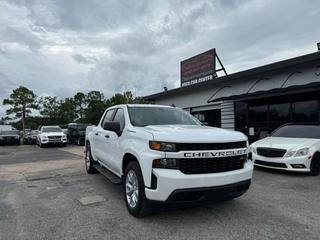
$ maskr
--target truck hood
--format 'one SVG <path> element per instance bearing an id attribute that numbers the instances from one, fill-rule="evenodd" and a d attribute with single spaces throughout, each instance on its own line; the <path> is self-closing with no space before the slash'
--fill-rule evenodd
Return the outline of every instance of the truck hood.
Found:
<path id="1" fill-rule="evenodd" d="M 275 137 L 268 137 L 263 139 L 262 139 L 252 144 L 252 146 L 256 148 L 259 147 L 276 148 L 290 150 L 298 150 L 302 148 L 310 147 L 315 144 L 320 142 L 319 139 L 301 138 L 295 138 Z"/>
<path id="2" fill-rule="evenodd" d="M 195 143 L 226 142 L 247 141 L 247 137 L 243 134 L 239 132 L 212 127 L 197 125 L 155 125 L 151 126 L 142 127 L 145 131 L 150 133 L 154 136 L 154 140 L 158 141 L 173 142 Z"/>

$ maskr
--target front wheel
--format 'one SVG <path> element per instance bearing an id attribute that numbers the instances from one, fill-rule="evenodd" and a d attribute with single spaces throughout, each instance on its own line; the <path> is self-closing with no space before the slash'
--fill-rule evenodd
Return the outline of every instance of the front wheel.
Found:
<path id="1" fill-rule="evenodd" d="M 149 212 L 150 208 L 149 204 L 150 204 L 146 198 L 145 194 L 143 177 L 142 174 L 139 164 L 136 162 L 130 162 L 127 167 L 125 171 L 124 180 L 125 178 L 124 191 L 125 199 L 127 208 L 130 214 L 136 217 L 142 217 L 146 216 Z"/>
<path id="2" fill-rule="evenodd" d="M 88 143 L 86 147 L 85 156 L 85 164 L 86 170 L 88 174 L 92 174 L 97 173 L 97 171 L 94 167 L 93 164 L 94 166 L 94 161 L 92 157 L 90 144 Z"/>

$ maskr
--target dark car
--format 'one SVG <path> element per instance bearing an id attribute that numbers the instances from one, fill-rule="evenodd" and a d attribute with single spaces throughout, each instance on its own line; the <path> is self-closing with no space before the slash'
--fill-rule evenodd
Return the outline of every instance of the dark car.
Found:
<path id="1" fill-rule="evenodd" d="M 92 124 L 84 123 L 72 123 L 68 124 L 68 129 L 67 136 L 69 143 L 74 143 L 78 145 L 84 145 L 85 141 L 85 137 L 86 127 L 91 125 Z"/>
<path id="2" fill-rule="evenodd" d="M 33 145 L 37 143 L 37 137 L 39 133 L 39 131 L 37 130 L 33 130 L 29 132 L 25 135 L 24 139 L 24 143 L 26 144 L 30 144 Z"/>
<path id="3" fill-rule="evenodd" d="M 2 130 L 4 131 L 0 131 L 0 145 L 7 145 L 11 144 L 20 145 L 20 141 L 21 137 L 18 130 Z"/>

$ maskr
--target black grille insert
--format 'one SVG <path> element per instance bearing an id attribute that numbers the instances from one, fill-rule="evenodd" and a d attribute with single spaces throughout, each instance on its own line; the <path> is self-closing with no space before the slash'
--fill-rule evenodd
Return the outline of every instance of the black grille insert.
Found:
<path id="1" fill-rule="evenodd" d="M 272 167 L 283 168 L 287 168 L 286 164 L 282 163 L 268 162 L 259 160 L 255 160 L 255 162 L 254 163 L 259 165 Z"/>
<path id="2" fill-rule="evenodd" d="M 178 169 L 185 174 L 196 174 L 215 173 L 231 171 L 244 168 L 243 167 L 246 159 L 246 155 L 241 155 L 237 156 L 228 157 L 214 158 L 188 158 L 178 159 Z"/>
<path id="3" fill-rule="evenodd" d="M 182 151 L 207 150 L 223 150 L 228 149 L 247 148 L 246 141 L 240 141 L 242 142 L 238 142 L 218 143 L 177 143 L 176 146 L 177 151 Z"/>
<path id="4" fill-rule="evenodd" d="M 52 139 L 57 140 L 55 139 L 60 140 L 61 138 L 61 136 L 48 136 L 48 139 Z"/>
<path id="5" fill-rule="evenodd" d="M 268 157 L 283 157 L 286 152 L 286 150 L 285 149 L 269 148 L 258 147 L 257 150 L 257 154 L 261 156 Z"/>

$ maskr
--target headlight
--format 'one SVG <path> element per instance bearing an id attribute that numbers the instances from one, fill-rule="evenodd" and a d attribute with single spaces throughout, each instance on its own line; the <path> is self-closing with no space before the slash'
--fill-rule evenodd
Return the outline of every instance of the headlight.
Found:
<path id="1" fill-rule="evenodd" d="M 297 151 L 288 151 L 285 155 L 285 156 L 283 157 L 288 158 L 292 157 L 295 153 Z"/>
<path id="2" fill-rule="evenodd" d="M 309 149 L 308 148 L 304 148 L 299 150 L 295 153 L 294 157 L 298 157 L 305 156 L 309 154 Z"/>
<path id="3" fill-rule="evenodd" d="M 41 136 L 41 139 L 48 139 L 48 137 L 46 136 Z"/>
<path id="4" fill-rule="evenodd" d="M 284 157 L 286 158 L 295 157 L 300 157 L 305 156 L 309 154 L 309 150 L 308 148 L 305 148 L 301 149 L 297 151 L 293 151 L 291 150 L 286 153 Z"/>
<path id="5" fill-rule="evenodd" d="M 252 146 L 250 148 L 252 153 L 253 152 L 255 154 L 257 154 L 256 148 Z"/>
<path id="6" fill-rule="evenodd" d="M 178 167 L 178 160 L 173 158 L 165 158 L 161 159 L 155 159 L 153 162 L 153 168 L 158 168 L 173 169 L 177 169 Z"/>
<path id="7" fill-rule="evenodd" d="M 149 144 L 150 148 L 154 150 L 160 151 L 171 152 L 175 152 L 176 150 L 176 145 L 174 143 L 160 142 L 154 141 L 150 141 Z"/>

